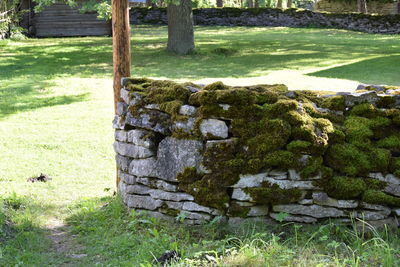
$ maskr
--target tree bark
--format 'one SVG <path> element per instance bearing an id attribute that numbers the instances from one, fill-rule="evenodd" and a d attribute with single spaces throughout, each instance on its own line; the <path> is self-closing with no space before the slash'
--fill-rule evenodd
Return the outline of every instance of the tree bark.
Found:
<path id="1" fill-rule="evenodd" d="M 254 8 L 253 1 L 254 0 L 248 0 L 248 8 Z"/>
<path id="2" fill-rule="evenodd" d="M 288 0 L 287 3 L 287 8 L 292 8 L 293 1 L 292 0 Z"/>
<path id="3" fill-rule="evenodd" d="M 254 6 L 255 8 L 259 8 L 260 7 L 259 2 L 259 0 L 254 0 Z"/>
<path id="4" fill-rule="evenodd" d="M 194 37 L 193 22 L 192 5 L 191 0 L 180 0 L 180 3 L 177 5 L 170 3 L 167 8 L 168 26 L 168 41 L 167 50 L 174 53 L 183 55 L 191 52 L 195 50 Z"/>
<path id="5" fill-rule="evenodd" d="M 283 4 L 282 0 L 278 0 L 277 3 L 277 8 L 283 9 L 281 8 L 283 8 Z"/>
<path id="6" fill-rule="evenodd" d="M 217 0 L 216 3 L 217 7 L 222 8 L 223 6 L 223 0 Z"/>
<path id="7" fill-rule="evenodd" d="M 357 0 L 357 2 L 358 12 L 366 14 L 368 12 L 367 7 L 367 1 L 365 0 Z"/>

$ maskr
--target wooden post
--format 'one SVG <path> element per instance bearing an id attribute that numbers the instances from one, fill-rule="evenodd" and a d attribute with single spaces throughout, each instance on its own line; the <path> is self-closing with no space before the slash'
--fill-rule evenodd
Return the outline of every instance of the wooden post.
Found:
<path id="1" fill-rule="evenodd" d="M 112 0 L 112 21 L 113 43 L 113 70 L 114 77 L 113 81 L 114 99 L 114 108 L 116 114 L 117 108 L 117 103 L 121 101 L 120 93 L 121 89 L 121 78 L 130 76 L 131 55 L 130 46 L 130 34 L 129 13 L 128 0 Z M 116 177 L 117 191 L 118 189 L 120 179 L 118 175 L 118 168 L 117 170 Z"/>
<path id="2" fill-rule="evenodd" d="M 114 94 L 114 107 L 116 112 L 117 104 L 120 100 L 121 78 L 130 76 L 131 55 L 130 46 L 130 32 L 129 15 L 128 0 L 112 0 L 112 21 L 113 43 L 113 60 L 114 78 L 113 82 Z"/>

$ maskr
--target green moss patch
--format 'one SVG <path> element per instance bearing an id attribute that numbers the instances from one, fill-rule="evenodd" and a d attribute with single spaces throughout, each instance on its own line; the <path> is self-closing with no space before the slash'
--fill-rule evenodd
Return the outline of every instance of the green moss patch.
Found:
<path id="1" fill-rule="evenodd" d="M 305 196 L 302 190 L 296 189 L 283 189 L 279 187 L 279 186 L 275 184 L 271 184 L 267 182 L 263 182 L 261 187 L 255 188 L 248 188 L 242 189 L 252 197 L 253 201 L 259 204 L 270 204 L 274 205 L 279 204 L 287 204 L 299 201 Z"/>

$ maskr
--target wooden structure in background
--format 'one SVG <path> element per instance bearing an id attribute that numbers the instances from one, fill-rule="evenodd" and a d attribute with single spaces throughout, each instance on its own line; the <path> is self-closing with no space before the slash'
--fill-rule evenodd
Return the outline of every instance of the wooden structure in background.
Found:
<path id="1" fill-rule="evenodd" d="M 97 12 L 81 13 L 79 9 L 79 5 L 76 7 L 72 7 L 60 1 L 45 8 L 42 12 L 35 14 L 33 11 L 34 3 L 30 0 L 24 0 L 24 8 L 32 11 L 23 16 L 22 27 L 29 29 L 30 36 L 35 37 L 61 37 L 84 36 L 111 36 L 111 23 L 97 18 Z"/>

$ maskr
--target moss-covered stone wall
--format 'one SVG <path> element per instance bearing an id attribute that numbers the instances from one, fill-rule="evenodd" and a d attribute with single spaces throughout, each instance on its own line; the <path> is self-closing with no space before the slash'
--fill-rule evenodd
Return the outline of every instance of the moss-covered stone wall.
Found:
<path id="1" fill-rule="evenodd" d="M 371 33 L 396 34 L 400 34 L 400 14 L 388 15 L 366 14 L 343 12 L 336 13 L 320 12 L 316 12 L 300 9 L 286 9 L 286 10 L 271 8 L 252 8 L 248 9 L 234 8 L 206 8 L 202 9 L 193 9 L 193 19 L 195 25 L 220 26 L 258 26 L 262 27 L 266 26 L 271 27 L 313 27 L 343 29 Z M 130 11 L 130 20 L 131 24 L 167 24 L 167 16 L 165 8 L 132 8 Z"/>
<path id="2" fill-rule="evenodd" d="M 318 0 L 315 5 L 315 9 L 318 11 L 324 11 L 337 13 L 356 12 L 358 11 L 357 2 L 356 0 L 352 1 L 336 0 Z M 381 14 L 386 14 L 384 15 L 393 14 L 398 14 L 398 7 L 399 1 L 368 1 L 367 5 L 368 13 Z"/>
<path id="3" fill-rule="evenodd" d="M 400 88 L 377 86 L 368 86 L 353 93 L 339 93 L 335 95 L 328 95 L 307 91 L 288 91 L 285 85 L 262 85 L 243 87 L 229 87 L 219 82 L 204 86 L 188 83 L 183 84 L 140 78 L 124 79 L 121 97 L 124 101 L 118 104 L 118 113 L 114 121 L 116 158 L 120 180 L 119 190 L 127 207 L 166 219 L 183 218 L 188 224 L 199 224 L 209 221 L 218 216 L 232 220 L 239 218 L 255 218 L 310 223 L 333 218 L 343 221 L 359 218 L 372 222 L 396 224 L 395 217 L 400 215 Z"/>

